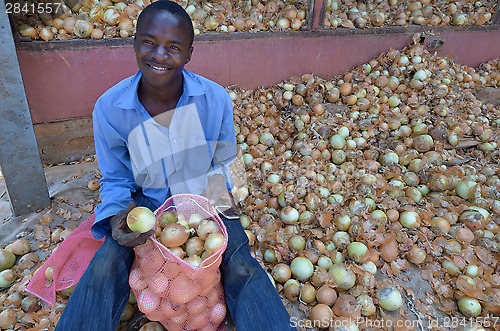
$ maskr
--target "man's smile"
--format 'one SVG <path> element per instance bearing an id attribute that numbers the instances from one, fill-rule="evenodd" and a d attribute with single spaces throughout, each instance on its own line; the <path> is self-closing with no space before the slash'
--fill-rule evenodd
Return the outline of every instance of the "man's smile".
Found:
<path id="1" fill-rule="evenodd" d="M 154 70 L 160 72 L 164 72 L 170 70 L 170 67 L 163 66 L 159 65 L 154 65 L 150 63 L 148 63 L 146 64 Z"/>

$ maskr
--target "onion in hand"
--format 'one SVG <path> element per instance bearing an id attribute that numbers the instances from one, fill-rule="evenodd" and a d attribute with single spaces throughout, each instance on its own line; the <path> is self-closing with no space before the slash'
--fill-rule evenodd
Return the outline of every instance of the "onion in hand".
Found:
<path id="1" fill-rule="evenodd" d="M 145 233 L 151 230 L 154 226 L 156 222 L 156 218 L 153 212 L 149 209 L 145 207 L 135 207 L 128 213 L 126 221 L 130 229 L 135 232 Z"/>

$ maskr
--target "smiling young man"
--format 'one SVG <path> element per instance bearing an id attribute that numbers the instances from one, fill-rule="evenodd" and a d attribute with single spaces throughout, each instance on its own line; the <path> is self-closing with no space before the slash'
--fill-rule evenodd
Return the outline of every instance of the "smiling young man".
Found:
<path id="1" fill-rule="evenodd" d="M 101 201 L 95 211 L 96 220 L 91 230 L 96 238 L 106 239 L 93 258 L 70 298 L 56 327 L 57 331 L 115 330 L 129 297 L 128 275 L 134 258 L 133 247 L 144 243 L 153 231 L 142 234 L 130 231 L 126 225 L 125 218 L 129 210 L 136 205 L 157 209 L 169 196 L 184 193 L 205 195 L 211 203 L 222 202 L 230 205 L 232 201 L 229 191 L 233 184 L 229 166 L 236 156 L 236 142 L 231 99 L 223 87 L 203 77 L 187 71 L 184 67 L 190 60 L 193 50 L 193 27 L 189 16 L 182 7 L 171 1 L 159 0 L 146 7 L 139 16 L 134 45 L 139 70 L 137 74 L 122 81 L 105 92 L 96 103 L 93 114 L 94 134 L 97 160 L 102 174 L 100 195 Z M 291 330 L 290 318 L 267 274 L 250 254 L 247 237 L 238 220 L 230 221 L 222 217 L 228 231 L 229 240 L 221 265 L 222 276 L 228 308 L 238 330 Z"/>

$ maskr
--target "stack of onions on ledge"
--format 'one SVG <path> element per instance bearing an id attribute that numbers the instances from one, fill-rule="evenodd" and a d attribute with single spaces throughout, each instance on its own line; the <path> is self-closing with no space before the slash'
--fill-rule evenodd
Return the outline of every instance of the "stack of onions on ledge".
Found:
<path id="1" fill-rule="evenodd" d="M 143 8 L 149 4 L 151 0 L 86 0 L 77 2 L 62 1 L 62 7 L 54 3 L 53 13 L 44 12 L 39 14 L 20 11 L 13 14 L 14 19 L 18 27 L 21 37 L 26 40 L 42 40 L 46 41 L 57 40 L 79 39 L 126 38 L 134 35 L 138 16 Z M 300 2 L 277 0 L 270 0 L 265 2 L 253 1 L 236 1 L 202 2 L 181 0 L 177 2 L 188 12 L 192 19 L 195 35 L 212 32 L 225 33 L 247 31 L 253 32 L 260 31 L 297 31 L 307 24 L 307 5 Z M 20 6 L 31 6 L 36 3 L 31 0 L 20 0 Z"/>
<path id="2" fill-rule="evenodd" d="M 484 1 L 480 2 L 469 0 L 455 1 L 457 2 L 422 0 L 408 1 L 386 0 L 376 1 L 370 0 L 361 2 L 352 0 L 345 1 L 329 0 L 326 2 L 325 19 L 325 26 L 330 29 L 339 28 L 356 28 L 360 29 L 387 26 L 407 26 L 411 25 L 430 26 L 441 26 L 450 25 L 454 26 L 479 25 L 490 23 L 497 5 L 495 1 Z"/>

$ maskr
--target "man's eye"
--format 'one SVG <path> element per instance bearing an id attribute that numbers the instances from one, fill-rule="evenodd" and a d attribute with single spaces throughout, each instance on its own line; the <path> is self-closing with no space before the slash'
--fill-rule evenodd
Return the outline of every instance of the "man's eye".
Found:
<path id="1" fill-rule="evenodd" d="M 153 42 L 149 40 L 145 40 L 144 43 L 149 45 L 153 45 Z"/>
<path id="2" fill-rule="evenodd" d="M 178 51 L 179 49 L 179 47 L 175 46 L 174 46 L 169 47 L 173 50 L 174 50 Z"/>

